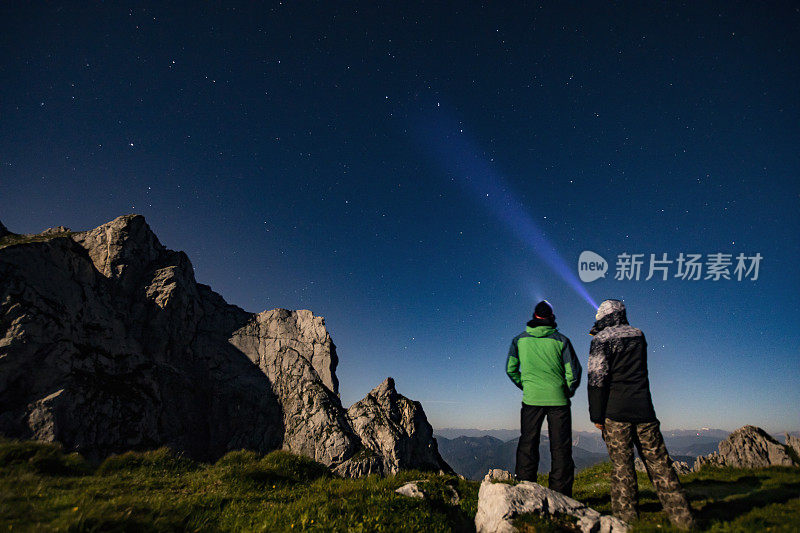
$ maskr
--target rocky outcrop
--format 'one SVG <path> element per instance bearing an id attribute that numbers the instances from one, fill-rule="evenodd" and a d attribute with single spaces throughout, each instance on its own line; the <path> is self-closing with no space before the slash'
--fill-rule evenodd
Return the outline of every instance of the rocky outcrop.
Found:
<path id="1" fill-rule="evenodd" d="M 509 472 L 505 470 L 501 469 L 490 469 L 484 477 L 484 481 L 510 481 L 514 479 L 514 476 Z"/>
<path id="2" fill-rule="evenodd" d="M 0 433 L 9 437 L 59 441 L 67 448 L 95 458 L 126 450 L 169 446 L 198 459 L 214 459 L 229 450 L 245 448 L 263 452 L 282 448 L 311 457 L 348 476 L 410 468 L 442 468 L 430 430 L 420 405 L 387 390 L 375 412 L 399 429 L 392 436 L 377 430 L 383 422 L 368 423 L 366 411 L 357 409 L 360 430 L 369 425 L 382 437 L 363 441 L 338 396 L 336 349 L 322 319 L 308 311 L 270 310 L 255 315 L 230 304 L 207 286 L 197 283 L 187 255 L 164 248 L 141 215 L 125 215 L 90 231 L 72 233 L 62 226 L 23 242 L 0 248 Z M 358 404 L 375 402 L 374 391 Z"/>
<path id="3" fill-rule="evenodd" d="M 71 229 L 64 226 L 55 226 L 57 227 L 52 227 L 45 230 L 40 235 L 47 236 L 53 236 L 71 232 Z"/>
<path id="4" fill-rule="evenodd" d="M 380 468 L 381 473 L 395 473 L 404 468 L 413 468 L 454 473 L 448 464 L 441 458 L 432 429 L 419 402 L 415 402 L 397 393 L 393 379 L 389 377 L 378 386 L 368 393 L 366 397 L 349 408 L 346 415 L 365 448 L 381 459 Z"/>
<path id="5" fill-rule="evenodd" d="M 338 397 L 338 381 L 335 376 L 335 368 L 338 361 L 334 346 L 324 326 L 324 320 L 307 310 L 295 311 L 276 309 L 255 315 L 242 327 L 232 333 L 228 341 L 249 358 L 267 377 L 282 406 L 284 434 L 283 447 L 292 451 L 306 455 L 326 464 L 337 464 L 351 457 L 361 447 L 358 438 L 352 431 Z"/>
<path id="6" fill-rule="evenodd" d="M 785 444 L 792 449 L 797 457 L 800 457 L 800 437 L 796 437 L 787 433 L 785 435 Z"/>
<path id="7" fill-rule="evenodd" d="M 0 238 L 1 238 L 9 234 L 10 233 L 1 221 L 0 224 Z"/>
<path id="8" fill-rule="evenodd" d="M 690 473 L 692 470 L 688 463 L 681 461 L 675 461 L 670 458 L 673 468 L 678 475 L 684 475 Z M 636 471 L 638 472 L 647 473 L 647 468 L 641 458 L 637 456 L 634 461 L 634 466 Z"/>
<path id="9" fill-rule="evenodd" d="M 404 496 L 417 499 L 424 499 L 425 495 L 420 489 L 418 485 L 419 482 L 415 481 L 404 484 L 404 485 L 395 490 L 397 493 Z"/>
<path id="10" fill-rule="evenodd" d="M 758 427 L 748 425 L 736 430 L 725 440 L 719 443 L 718 451 L 705 456 L 701 456 L 696 459 L 692 470 L 697 471 L 706 466 L 745 468 L 762 468 L 772 466 L 798 466 L 797 462 L 793 459 L 785 446 L 781 444 L 762 429 Z"/>
<path id="11" fill-rule="evenodd" d="M 547 517 L 566 515 L 574 518 L 576 526 L 583 532 L 602 532 L 607 533 L 628 532 L 629 525 L 615 517 L 604 515 L 571 498 L 532 482 L 525 481 L 515 485 L 485 481 L 480 486 L 475 526 L 478 533 L 510 533 L 516 531 L 512 521 L 521 514 L 534 513 Z"/>
<path id="12" fill-rule="evenodd" d="M 418 480 L 407 483 L 395 490 L 396 493 L 408 497 L 418 499 L 430 499 L 437 496 L 442 498 L 444 502 L 450 505 L 458 505 L 461 499 L 456 489 L 451 484 L 446 483 L 439 487 L 430 487 L 431 482 L 427 480 Z M 431 494 L 431 488 L 435 495 Z"/>

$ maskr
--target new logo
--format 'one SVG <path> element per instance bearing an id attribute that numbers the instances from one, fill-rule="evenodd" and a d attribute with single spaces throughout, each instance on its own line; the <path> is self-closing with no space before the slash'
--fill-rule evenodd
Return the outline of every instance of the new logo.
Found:
<path id="1" fill-rule="evenodd" d="M 605 276 L 608 269 L 608 262 L 601 256 L 594 252 L 586 250 L 581 253 L 578 260 L 578 270 L 579 276 L 582 282 L 588 283 Z"/>

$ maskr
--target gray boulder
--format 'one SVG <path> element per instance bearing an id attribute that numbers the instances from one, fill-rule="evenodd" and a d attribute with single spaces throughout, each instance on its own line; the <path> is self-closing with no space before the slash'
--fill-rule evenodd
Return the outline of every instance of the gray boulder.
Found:
<path id="1" fill-rule="evenodd" d="M 476 532 L 481 533 L 508 533 L 516 531 L 512 521 L 521 514 L 536 513 L 544 517 L 566 515 L 574 518 L 576 526 L 583 532 L 599 532 L 608 533 L 627 532 L 629 528 L 628 524 L 614 517 L 604 515 L 571 498 L 532 482 L 525 481 L 515 485 L 485 481 L 480 485 L 477 515 L 475 519 Z"/>
<path id="2" fill-rule="evenodd" d="M 323 320 L 310 312 L 279 309 L 252 314 L 228 303 L 208 286 L 197 283 L 187 255 L 164 247 L 140 215 L 125 215 L 92 230 L 59 237 L 67 228 L 56 228 L 51 238 L 0 248 L 0 433 L 8 437 L 61 442 L 66 448 L 97 459 L 120 451 L 169 446 L 197 459 L 212 460 L 231 450 L 244 448 L 264 452 L 282 448 L 314 458 L 342 474 L 354 476 L 413 467 L 442 468 L 433 453 L 422 453 L 436 448 L 420 405 L 386 391 L 380 395 L 377 412 L 400 429 L 389 438 L 365 444 L 355 430 L 338 394 L 337 353 Z M 379 422 L 363 423 L 377 430 Z"/>
<path id="3" fill-rule="evenodd" d="M 735 431 L 725 440 L 719 443 L 718 450 L 706 456 L 701 456 L 697 458 L 691 471 L 697 471 L 706 466 L 745 468 L 762 468 L 772 466 L 799 466 L 787 451 L 787 447 L 781 444 L 762 429 L 758 427 L 747 425 Z"/>
<path id="4" fill-rule="evenodd" d="M 404 496 L 419 499 L 425 499 L 425 494 L 419 489 L 418 482 L 409 482 L 398 488 L 395 492 Z"/>
<path id="5" fill-rule="evenodd" d="M 514 479 L 514 476 L 509 472 L 505 470 L 501 469 L 490 469 L 484 477 L 484 481 L 509 481 Z"/>
<path id="6" fill-rule="evenodd" d="M 395 473 L 404 468 L 413 468 L 454 473 L 441 456 L 432 429 L 419 402 L 414 402 L 396 392 L 394 379 L 389 377 L 367 394 L 365 398 L 351 406 L 347 411 L 347 418 L 366 449 L 382 459 L 381 472 L 385 474 Z"/>
<path id="7" fill-rule="evenodd" d="M 430 481 L 423 480 L 408 482 L 394 491 L 404 496 L 419 499 L 430 499 L 430 494 L 428 489 Z M 445 502 L 451 505 L 458 505 L 460 501 L 460 497 L 456 489 L 451 484 L 444 484 L 444 498 Z"/>

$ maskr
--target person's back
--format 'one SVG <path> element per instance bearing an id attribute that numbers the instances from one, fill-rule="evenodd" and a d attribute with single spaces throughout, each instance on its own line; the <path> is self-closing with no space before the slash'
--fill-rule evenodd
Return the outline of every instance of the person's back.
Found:
<path id="1" fill-rule="evenodd" d="M 526 331 L 516 337 L 517 356 L 520 362 L 520 377 L 523 393 L 523 402 L 529 405 L 567 405 L 569 394 L 567 383 L 572 383 L 574 378 L 571 360 L 565 363 L 563 355 L 566 346 L 571 346 L 570 341 L 553 326 L 547 325 L 527 325 Z"/>
<path id="2" fill-rule="evenodd" d="M 556 329 L 555 317 L 549 304 L 544 301 L 537 304 L 533 318 L 527 323 L 526 330 L 512 340 L 506 363 L 507 376 L 523 391 L 521 418 L 521 436 L 517 450 L 516 475 L 518 479 L 536 481 L 539 461 L 539 446 L 541 426 L 546 416 L 548 423 L 551 457 L 550 488 L 571 496 L 574 474 L 574 463 L 572 459 L 572 448 L 570 399 L 580 383 L 581 368 L 569 339 Z"/>
<path id="3" fill-rule="evenodd" d="M 598 320 L 590 333 L 594 336 L 591 346 L 589 363 L 590 381 L 590 403 L 595 410 L 589 412 L 593 421 L 600 420 L 602 414 L 614 420 L 629 422 L 648 422 L 656 419 L 650 393 L 647 363 L 647 344 L 642 331 L 629 325 L 624 309 L 617 312 L 610 312 Z M 607 375 L 607 391 L 593 385 L 604 379 Z M 600 396 L 607 393 L 607 399 Z"/>
<path id="4" fill-rule="evenodd" d="M 661 434 L 650 394 L 647 360 L 647 346 L 643 333 L 628 324 L 625 305 L 619 300 L 605 300 L 598 309 L 595 324 L 590 332 L 594 337 L 591 343 L 588 367 L 588 390 L 590 419 L 602 431 L 614 469 L 611 488 L 612 510 L 617 517 L 627 521 L 635 520 L 638 515 L 638 490 L 634 465 L 633 447 L 637 447 L 665 511 L 675 526 L 690 529 L 694 524 L 687 498 L 674 470 Z"/>

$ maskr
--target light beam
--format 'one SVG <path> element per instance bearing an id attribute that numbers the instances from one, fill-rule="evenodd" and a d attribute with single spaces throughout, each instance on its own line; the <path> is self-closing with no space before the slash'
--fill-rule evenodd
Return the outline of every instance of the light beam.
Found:
<path id="1" fill-rule="evenodd" d="M 531 216 L 526 208 L 511 194 L 509 186 L 487 159 L 484 152 L 463 131 L 462 126 L 451 120 L 441 117 L 434 122 L 427 121 L 426 126 L 419 128 L 424 145 L 443 168 L 454 176 L 465 189 L 477 196 L 481 204 L 509 230 L 538 256 L 574 291 L 596 310 L 598 306 L 573 271 L 559 254 L 544 232 Z M 437 109 L 437 113 L 441 115 L 441 111 Z"/>

